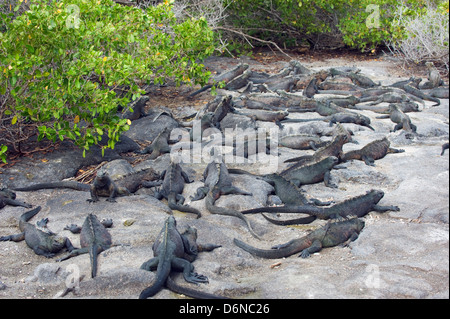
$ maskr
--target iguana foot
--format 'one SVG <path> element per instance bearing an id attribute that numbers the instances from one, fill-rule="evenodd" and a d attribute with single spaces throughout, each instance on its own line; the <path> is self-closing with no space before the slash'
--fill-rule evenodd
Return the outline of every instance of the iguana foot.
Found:
<path id="1" fill-rule="evenodd" d="M 209 283 L 209 281 L 207 277 L 206 276 L 195 273 L 191 273 L 187 279 L 185 276 L 185 280 L 188 282 L 196 284 L 201 283 Z"/>
<path id="2" fill-rule="evenodd" d="M 303 250 L 299 256 L 299 257 L 303 258 L 307 258 L 310 257 L 310 254 L 308 250 L 306 249 L 304 250 Z"/>
<path id="3" fill-rule="evenodd" d="M 73 233 L 76 234 L 81 232 L 81 227 L 80 227 L 75 224 L 70 224 L 72 225 L 68 225 L 63 228 L 64 230 L 68 230 Z"/>
<path id="4" fill-rule="evenodd" d="M 111 228 L 113 225 L 113 220 L 111 219 L 103 219 L 100 223 L 106 228 Z"/>

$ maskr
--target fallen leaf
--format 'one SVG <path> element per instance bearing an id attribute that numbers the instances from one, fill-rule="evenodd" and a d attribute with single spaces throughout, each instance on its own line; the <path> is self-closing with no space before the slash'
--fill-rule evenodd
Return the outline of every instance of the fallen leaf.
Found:
<path id="1" fill-rule="evenodd" d="M 270 266 L 271 269 L 273 269 L 280 266 L 282 263 L 280 262 L 276 262 L 278 263 L 275 263 L 271 265 Z"/>

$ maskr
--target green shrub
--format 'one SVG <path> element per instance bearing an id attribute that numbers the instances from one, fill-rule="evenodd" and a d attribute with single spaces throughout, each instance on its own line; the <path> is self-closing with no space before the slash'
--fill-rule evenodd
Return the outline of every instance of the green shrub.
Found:
<path id="1" fill-rule="evenodd" d="M 28 0 L 30 9 L 13 19 L 13 14 L 0 13 L 6 31 L 0 33 L 0 133 L 0 143 L 20 141 L 25 127 L 37 127 L 40 139 L 45 137 L 52 141 L 70 139 L 83 149 L 83 153 L 107 135 L 109 139 L 106 147 L 113 148 L 121 133 L 129 129 L 130 122 L 117 116 L 118 105 L 126 105 L 140 96 L 142 85 L 152 82 L 161 84 L 171 78 L 178 84 L 182 83 L 205 84 L 210 75 L 199 62 L 212 53 L 214 46 L 214 36 L 204 19 L 188 19 L 178 24 L 172 10 L 172 0 L 156 6 L 150 6 L 144 11 L 137 8 L 119 5 L 110 0 Z M 122 96 L 115 94 L 118 88 L 126 89 L 126 94 Z M 0 156 L 4 161 L 6 149 L 1 147 Z M 13 10 L 18 11 L 23 3 L 21 0 Z M 11 133 L 7 138 L 5 132 Z"/>

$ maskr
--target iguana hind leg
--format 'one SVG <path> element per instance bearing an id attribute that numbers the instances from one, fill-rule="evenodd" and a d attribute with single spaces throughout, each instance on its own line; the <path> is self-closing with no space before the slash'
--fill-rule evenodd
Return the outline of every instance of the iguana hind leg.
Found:
<path id="1" fill-rule="evenodd" d="M 153 258 L 151 258 L 151 259 L 145 262 L 141 265 L 140 269 L 143 269 L 148 271 L 152 271 L 156 269 L 159 263 L 159 258 L 157 257 Z"/>
<path id="2" fill-rule="evenodd" d="M 0 237 L 0 241 L 10 241 L 19 242 L 24 240 L 25 238 L 25 232 L 17 234 L 5 236 Z"/>
<path id="3" fill-rule="evenodd" d="M 310 257 L 311 254 L 320 251 L 322 248 L 322 244 L 320 240 L 314 240 L 311 245 L 311 246 L 307 248 L 302 251 L 299 257 L 306 258 Z"/>
<path id="4" fill-rule="evenodd" d="M 188 282 L 197 284 L 200 283 L 207 283 L 209 282 L 207 277 L 203 275 L 200 275 L 194 272 L 194 266 L 188 261 L 184 259 L 180 258 L 174 258 L 172 261 L 172 265 L 173 269 L 180 270 L 184 271 L 183 272 L 184 279 Z"/>
<path id="5" fill-rule="evenodd" d="M 240 189 L 238 187 L 232 186 L 225 186 L 221 188 L 221 195 L 228 195 L 232 194 L 239 195 L 245 195 L 252 196 L 253 194 Z"/>

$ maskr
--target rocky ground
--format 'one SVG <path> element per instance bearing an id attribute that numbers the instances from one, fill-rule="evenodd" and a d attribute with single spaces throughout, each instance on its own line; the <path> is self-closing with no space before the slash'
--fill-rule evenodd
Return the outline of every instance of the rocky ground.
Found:
<path id="1" fill-rule="evenodd" d="M 262 240 L 252 237 L 241 220 L 231 217 L 210 214 L 204 207 L 204 201 L 192 202 L 192 206 L 201 210 L 203 215 L 199 220 L 190 214 L 174 212 L 180 230 L 189 225 L 197 227 L 200 243 L 215 243 L 223 246 L 211 252 L 200 254 L 194 265 L 197 272 L 209 277 L 209 284 L 196 286 L 199 290 L 236 298 L 449 298 L 449 151 L 440 157 L 441 145 L 448 140 L 449 101 L 444 99 L 439 107 L 428 101 L 421 112 L 409 114 L 419 133 L 410 140 L 403 131 L 391 133 L 393 122 L 374 118 L 380 114 L 369 111 L 359 111 L 372 119 L 375 132 L 352 124 L 344 125 L 354 131 L 354 138 L 360 145 L 345 144 L 344 151 L 359 148 L 375 139 L 388 136 L 392 147 L 405 149 L 404 153 L 388 155 L 370 167 L 359 161 L 347 162 L 345 170 L 333 170 L 332 177 L 340 186 L 336 189 L 328 188 L 322 183 L 302 187 L 308 195 L 324 200 L 331 199 L 337 202 L 379 188 L 386 193 L 380 205 L 398 205 L 401 211 L 381 214 L 373 212 L 364 218 L 366 225 L 358 239 L 348 246 L 325 249 L 304 260 L 295 256 L 270 261 L 255 257 L 233 245 L 233 238 L 238 238 L 258 247 L 267 248 L 302 236 L 325 223 L 318 220 L 309 225 L 286 227 L 270 224 L 261 215 L 250 215 L 249 219 Z M 50 230 L 70 238 L 75 246 L 79 246 L 79 237 L 62 228 L 71 223 L 81 224 L 88 213 L 94 213 L 100 218 L 113 218 L 114 226 L 110 231 L 116 246 L 100 254 L 98 276 L 91 280 L 89 256 L 83 255 L 61 262 L 35 255 L 24 243 L 0 242 L 0 298 L 46 298 L 61 297 L 69 283 L 80 278 L 79 287 L 63 298 L 135 298 L 154 281 L 154 273 L 140 270 L 141 264 L 153 256 L 152 245 L 170 211 L 165 203 L 150 196 L 152 190 L 142 189 L 135 196 L 117 198 L 117 203 L 102 201 L 94 204 L 86 203 L 89 193 L 71 190 L 43 190 L 32 192 L 17 192 L 18 198 L 34 206 L 41 205 L 43 210 L 32 221 L 48 217 Z M 152 161 L 129 152 L 140 147 L 132 141 L 143 144 L 162 128 L 149 126 L 153 116 L 135 121 L 127 135 L 131 140 L 102 158 L 94 152 L 83 159 L 80 151 L 65 142 L 51 152 L 38 152 L 29 157 L 17 158 L 0 168 L 0 185 L 12 187 L 71 177 L 78 173 L 80 168 L 93 167 L 106 160 L 112 169 L 120 171 L 150 167 L 162 172 L 169 160 L 168 153 Z M 305 66 L 314 70 L 336 66 L 358 66 L 362 73 L 383 84 L 389 84 L 410 76 L 390 59 L 380 57 L 357 59 L 329 56 L 320 59 L 298 58 Z M 230 195 L 221 197 L 216 204 L 241 210 L 265 205 L 272 188 L 268 184 L 253 177 L 236 175 L 232 178 L 236 186 L 253 193 L 253 196 Z M 151 95 L 150 107 L 167 107 L 179 115 L 197 110 L 212 98 L 207 92 L 189 101 L 184 97 L 192 88 L 162 88 Z M 28 209 L 8 206 L 0 211 L 0 236 L 18 233 L 18 217 Z M 255 54 L 256 59 L 243 59 L 255 70 L 278 71 L 288 60 L 268 54 Z M 184 168 L 195 181 L 185 187 L 184 194 L 187 199 L 203 184 L 199 181 L 206 164 L 185 164 Z M 214 71 L 232 67 L 241 61 L 233 59 L 220 58 L 207 60 L 207 66 Z M 279 148 L 281 159 L 311 152 Z M 164 288 L 155 298 L 183 298 Z M 191 287 L 181 276 L 176 276 L 177 283 Z M 243 169 L 256 170 L 256 165 L 243 165 Z M 279 160 L 279 170 L 287 166 Z M 415 74 L 424 77 L 425 73 Z"/>

